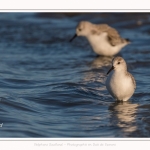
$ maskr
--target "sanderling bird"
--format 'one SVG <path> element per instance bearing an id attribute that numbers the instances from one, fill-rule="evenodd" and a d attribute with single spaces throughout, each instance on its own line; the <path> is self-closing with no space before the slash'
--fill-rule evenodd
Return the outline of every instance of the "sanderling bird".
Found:
<path id="1" fill-rule="evenodd" d="M 92 48 L 96 54 L 106 56 L 113 56 L 117 54 L 123 47 L 130 43 L 129 39 L 125 39 L 121 37 L 117 31 L 113 28 L 106 24 L 94 24 L 87 21 L 82 21 L 77 25 L 76 30 L 76 34 L 71 38 L 70 42 L 73 41 L 74 38 L 78 36 L 85 36 L 89 42 Z"/>
<path id="2" fill-rule="evenodd" d="M 132 96 L 134 92 L 136 87 L 136 83 L 134 78 L 127 70 L 127 66 L 125 60 L 121 57 L 115 57 L 112 61 L 112 66 L 108 72 L 109 75 L 106 81 L 106 87 L 109 92 L 113 98 L 119 101 L 127 101 Z"/>

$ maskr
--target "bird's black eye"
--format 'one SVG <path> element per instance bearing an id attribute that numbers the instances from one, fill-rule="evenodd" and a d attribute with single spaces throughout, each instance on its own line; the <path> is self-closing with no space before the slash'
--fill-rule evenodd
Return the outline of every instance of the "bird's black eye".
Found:
<path id="1" fill-rule="evenodd" d="M 117 63 L 120 64 L 120 62 Z"/>
<path id="2" fill-rule="evenodd" d="M 81 31 L 83 29 L 80 28 L 77 30 Z"/>

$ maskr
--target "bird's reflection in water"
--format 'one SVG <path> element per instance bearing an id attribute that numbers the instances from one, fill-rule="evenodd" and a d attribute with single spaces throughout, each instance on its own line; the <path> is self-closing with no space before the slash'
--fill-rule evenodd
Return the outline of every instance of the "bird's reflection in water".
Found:
<path id="1" fill-rule="evenodd" d="M 96 57 L 89 65 L 89 69 L 90 68 L 86 73 L 85 71 L 84 81 L 87 82 L 92 82 L 90 81 L 95 82 L 93 81 L 103 82 L 103 80 L 106 76 L 107 71 L 109 67 L 105 67 L 108 66 L 112 65 L 111 64 L 112 58 L 114 57 L 106 57 L 98 56 L 100 57 Z"/>
<path id="2" fill-rule="evenodd" d="M 116 102 L 112 104 L 109 108 L 111 115 L 110 121 L 113 126 L 116 126 L 122 128 L 122 131 L 126 134 L 134 132 L 136 129 L 137 131 L 136 120 L 136 115 L 135 115 L 137 111 L 138 104 L 134 104 L 130 102 Z"/>
<path id="3" fill-rule="evenodd" d="M 112 61 L 113 57 L 109 57 L 99 56 L 95 58 L 91 63 L 91 67 L 94 68 L 100 68 L 106 66 L 104 67 L 109 66 L 110 66 Z"/>

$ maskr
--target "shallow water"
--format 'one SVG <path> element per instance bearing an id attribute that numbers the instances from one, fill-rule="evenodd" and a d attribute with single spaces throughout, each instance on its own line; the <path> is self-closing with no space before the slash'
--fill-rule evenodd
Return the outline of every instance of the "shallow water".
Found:
<path id="1" fill-rule="evenodd" d="M 0 87 L 0 124 L 3 123 L 3 125 L 0 129 L 0 137 L 150 137 L 150 56 L 150 14 L 146 13 L 89 13 L 73 14 L 51 13 L 47 14 L 43 13 L 0 13 Z M 74 35 L 76 24 L 82 20 L 87 20 L 96 23 L 107 23 L 118 30 L 123 37 L 131 39 L 132 43 L 124 48 L 120 54 L 127 62 L 129 71 L 135 77 L 137 86 L 135 93 L 129 101 L 125 103 L 116 103 L 107 91 L 105 86 L 106 74 L 110 67 L 112 58 L 102 57 L 97 57 L 92 50 L 85 38 L 81 37 L 76 38 L 72 43 L 69 43 L 70 38 Z"/>

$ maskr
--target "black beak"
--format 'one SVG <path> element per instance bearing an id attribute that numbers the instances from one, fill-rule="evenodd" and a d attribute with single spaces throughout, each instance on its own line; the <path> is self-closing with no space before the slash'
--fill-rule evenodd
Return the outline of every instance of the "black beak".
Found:
<path id="1" fill-rule="evenodd" d="M 72 42 L 77 36 L 77 34 L 75 34 L 70 40 L 69 42 Z"/>
<path id="2" fill-rule="evenodd" d="M 114 67 L 113 65 L 107 73 L 107 76 L 114 68 Z"/>

